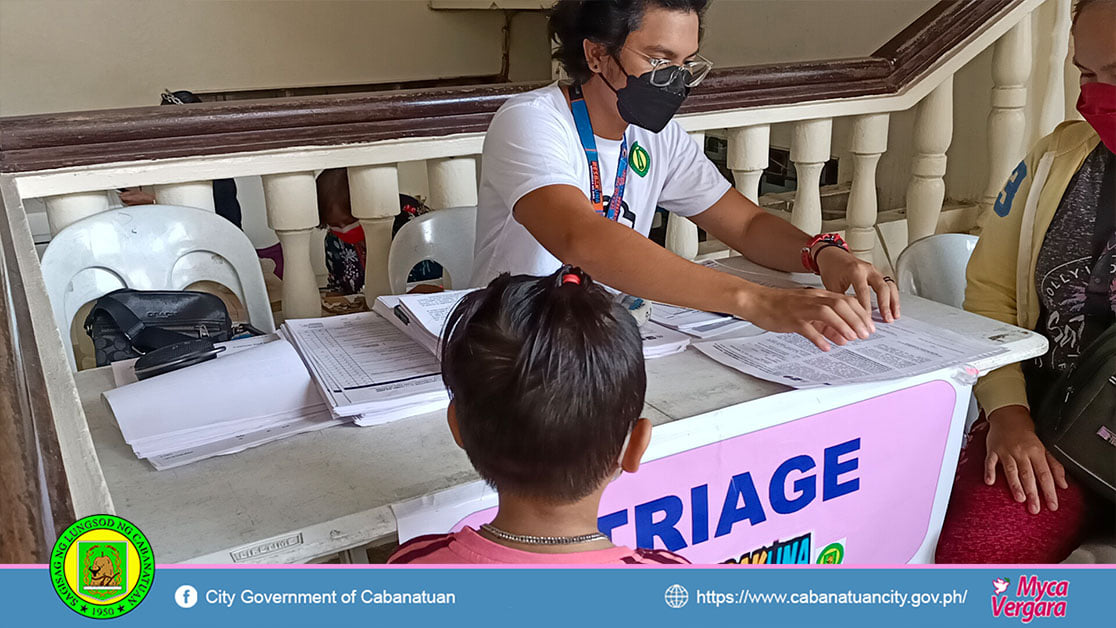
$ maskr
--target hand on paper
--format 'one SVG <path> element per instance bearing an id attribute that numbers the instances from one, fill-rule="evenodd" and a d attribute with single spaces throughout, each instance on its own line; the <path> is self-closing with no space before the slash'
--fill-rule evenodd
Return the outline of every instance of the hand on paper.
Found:
<path id="1" fill-rule="evenodd" d="M 1029 410 L 1022 406 L 1014 405 L 999 409 L 988 415 L 989 429 L 987 440 L 987 456 L 985 462 L 985 483 L 991 485 L 995 483 L 997 463 L 1002 466 L 1006 480 L 1016 502 L 1027 502 L 1028 511 L 1034 515 L 1040 512 L 1040 489 L 1050 511 L 1058 510 L 1058 503 L 1055 487 L 1064 489 L 1068 487 L 1063 466 L 1051 456 L 1037 435 Z"/>
<path id="2" fill-rule="evenodd" d="M 840 345 L 859 338 L 867 338 L 876 330 L 869 310 L 865 309 L 855 297 L 814 288 L 798 289 L 771 288 L 755 284 L 740 316 L 767 331 L 797 333 L 808 339 L 824 352 L 830 350 L 830 342 Z"/>
<path id="3" fill-rule="evenodd" d="M 850 253 L 838 247 L 831 246 L 821 249 L 817 254 L 817 262 L 824 286 L 829 290 L 842 294 L 851 286 L 854 290 L 857 299 L 865 310 L 871 311 L 871 291 L 875 291 L 880 311 L 885 322 L 891 322 L 900 317 L 899 293 L 895 283 L 884 279 L 884 275 L 871 263 L 861 260 Z"/>

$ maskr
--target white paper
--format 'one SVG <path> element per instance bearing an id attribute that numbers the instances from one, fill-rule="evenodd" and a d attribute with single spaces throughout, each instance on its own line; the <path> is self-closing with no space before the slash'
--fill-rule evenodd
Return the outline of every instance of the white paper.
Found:
<path id="1" fill-rule="evenodd" d="M 346 420 L 334 418 L 323 405 L 321 410 L 305 417 L 292 419 L 288 421 L 272 425 L 259 430 L 187 448 L 173 453 L 148 457 L 149 462 L 158 470 L 173 468 L 219 455 L 228 455 L 294 435 L 318 430 L 342 424 Z"/>
<path id="2" fill-rule="evenodd" d="M 643 345 L 644 359 L 652 359 L 682 352 L 690 343 L 690 337 L 682 333 L 649 321 L 639 328 Z"/>
<path id="3" fill-rule="evenodd" d="M 438 337 L 426 333 L 419 324 L 410 324 L 410 317 L 405 320 L 400 317 L 397 308 L 403 309 L 398 295 L 384 295 L 377 298 L 373 304 L 372 311 L 380 315 L 398 329 L 432 353 L 436 355 L 438 348 Z"/>
<path id="4" fill-rule="evenodd" d="M 247 349 L 280 339 L 277 333 L 237 339 L 221 343 L 214 343 L 218 347 L 224 347 L 225 350 L 217 354 L 216 358 L 226 357 Z M 139 381 L 135 374 L 134 365 L 138 358 L 134 358 L 110 363 L 116 388 Z"/>
<path id="5" fill-rule="evenodd" d="M 335 413 L 340 416 L 352 416 L 380 411 L 385 412 L 446 398 L 437 358 L 374 311 L 314 319 L 291 320 L 284 323 L 284 329 L 308 364 L 319 387 Z"/>
<path id="6" fill-rule="evenodd" d="M 127 441 L 192 431 L 231 421 L 281 415 L 322 403 L 306 369 L 290 344 L 276 340 L 218 360 L 212 360 L 109 391 L 104 393 Z"/>
<path id="7" fill-rule="evenodd" d="M 440 336 L 450 313 L 462 299 L 474 289 L 444 291 L 435 293 L 423 293 L 407 294 L 398 296 L 399 301 L 409 315 L 413 317 L 413 321 L 421 325 L 425 332 L 429 333 L 436 337 Z"/>
<path id="8" fill-rule="evenodd" d="M 668 328 L 702 339 L 723 336 L 747 330 L 754 327 L 751 323 L 727 314 L 709 312 L 654 302 L 651 311 L 651 321 Z"/>
<path id="9" fill-rule="evenodd" d="M 422 415 L 443 410 L 448 406 L 448 396 L 430 401 L 423 401 L 389 410 L 365 415 L 358 415 L 353 418 L 356 425 L 364 427 L 384 424 L 398 420 Z"/>
<path id="10" fill-rule="evenodd" d="M 833 344 L 829 352 L 823 352 L 798 334 L 766 333 L 751 337 L 695 343 L 695 347 L 718 362 L 758 378 L 800 388 L 880 381 L 918 375 L 951 366 L 960 365 L 1001 353 L 1007 350 L 989 341 L 968 338 L 931 324 L 905 317 L 891 323 L 883 323 L 877 316 L 876 332 L 868 339 L 854 341 L 842 347 Z"/>
<path id="11" fill-rule="evenodd" d="M 104 395 L 126 440 L 138 457 L 148 459 L 156 469 L 172 468 L 218 455 L 233 453 L 292 435 L 336 425 L 341 422 L 334 418 L 314 385 L 304 364 L 290 344 L 275 335 L 232 341 L 223 357 L 108 391 Z M 125 374 L 135 371 L 125 366 L 114 371 Z"/>

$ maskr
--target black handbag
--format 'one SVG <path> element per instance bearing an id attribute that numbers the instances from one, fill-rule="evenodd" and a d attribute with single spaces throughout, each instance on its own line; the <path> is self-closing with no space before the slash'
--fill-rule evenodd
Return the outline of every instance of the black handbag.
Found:
<path id="1" fill-rule="evenodd" d="M 217 295 L 193 291 L 147 291 L 120 289 L 99 298 L 84 323 L 85 332 L 93 339 L 97 366 L 103 366 L 115 361 L 136 358 L 156 350 L 187 341 L 207 340 L 211 343 L 229 341 L 234 334 L 232 322 L 224 303 Z"/>

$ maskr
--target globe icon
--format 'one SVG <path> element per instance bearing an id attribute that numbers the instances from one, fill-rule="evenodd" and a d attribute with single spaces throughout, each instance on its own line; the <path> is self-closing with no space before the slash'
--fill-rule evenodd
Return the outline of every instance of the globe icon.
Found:
<path id="1" fill-rule="evenodd" d="M 684 607 L 688 601 L 688 590 L 679 584 L 673 584 L 666 589 L 664 597 L 667 605 L 672 608 L 676 609 Z"/>

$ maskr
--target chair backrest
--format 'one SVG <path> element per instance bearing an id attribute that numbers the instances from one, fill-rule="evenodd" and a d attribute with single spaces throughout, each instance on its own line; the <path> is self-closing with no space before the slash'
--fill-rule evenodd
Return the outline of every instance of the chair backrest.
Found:
<path id="1" fill-rule="evenodd" d="M 224 218 L 211 211 L 175 206 L 148 205 L 116 209 L 93 215 L 72 224 L 53 237 L 42 257 L 41 266 L 54 317 L 73 369 L 75 365 L 70 331 L 74 317 L 82 306 L 116 289 L 125 288 L 141 290 L 181 290 L 198 281 L 212 281 L 225 286 L 235 294 L 246 309 L 252 325 L 266 332 L 274 331 L 274 320 L 256 252 L 247 236 Z"/>
<path id="2" fill-rule="evenodd" d="M 390 288 L 393 294 L 405 293 L 408 276 L 415 265 L 425 260 L 435 261 L 442 266 L 447 288 L 459 289 L 468 287 L 473 268 L 476 225 L 476 207 L 458 207 L 430 211 L 408 222 L 395 234 L 388 254 L 388 276 Z"/>
<path id="3" fill-rule="evenodd" d="M 964 299 L 966 280 L 966 267 L 978 240 L 976 235 L 949 233 L 929 236 L 910 244 L 900 255 L 896 264 L 896 279 L 900 292 L 914 295 L 961 309 Z"/>

